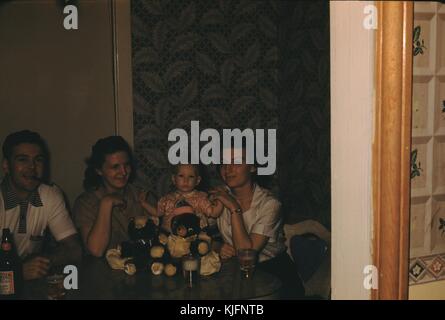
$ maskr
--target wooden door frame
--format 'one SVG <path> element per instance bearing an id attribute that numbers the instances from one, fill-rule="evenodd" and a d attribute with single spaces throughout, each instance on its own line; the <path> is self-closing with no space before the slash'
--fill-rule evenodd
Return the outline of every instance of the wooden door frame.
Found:
<path id="1" fill-rule="evenodd" d="M 373 190 L 374 224 L 373 262 L 378 271 L 378 289 L 372 291 L 372 299 L 408 299 L 408 293 L 410 189 L 411 112 L 412 96 L 412 55 L 413 9 L 414 5 L 412 1 L 376 1 L 378 16 L 378 27 L 376 35 L 376 105 L 375 131 L 373 149 Z"/>

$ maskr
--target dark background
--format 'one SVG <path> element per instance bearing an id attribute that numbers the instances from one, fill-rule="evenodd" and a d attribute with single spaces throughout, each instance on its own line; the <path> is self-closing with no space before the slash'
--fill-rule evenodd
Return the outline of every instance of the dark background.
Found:
<path id="1" fill-rule="evenodd" d="M 171 190 L 169 166 L 167 155 L 171 143 L 167 142 L 168 132 L 175 128 L 189 128 L 191 120 L 200 120 L 200 130 L 207 128 L 248 128 L 277 129 L 277 171 L 266 184 L 280 197 L 286 222 L 292 223 L 307 219 L 315 219 L 330 229 L 330 124 L 329 3 L 325 1 L 300 1 L 178 0 L 132 0 L 132 41 L 135 155 L 139 169 L 138 184 L 151 191 L 159 197 Z M 210 166 L 210 177 L 217 179 L 214 168 Z"/>

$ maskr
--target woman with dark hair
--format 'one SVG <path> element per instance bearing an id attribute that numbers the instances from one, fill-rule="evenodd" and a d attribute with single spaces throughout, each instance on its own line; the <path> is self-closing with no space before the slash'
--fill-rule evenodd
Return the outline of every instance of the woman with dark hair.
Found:
<path id="1" fill-rule="evenodd" d="M 258 254 L 258 268 L 275 275 L 282 281 L 283 287 L 282 298 L 291 299 L 304 297 L 304 289 L 296 268 L 286 251 L 282 219 L 280 212 L 281 204 L 270 191 L 261 187 L 255 182 L 256 172 L 255 165 L 246 163 L 246 154 L 245 149 L 226 149 L 222 152 L 226 159 L 220 167 L 220 174 L 226 186 L 217 188 L 211 192 L 214 198 L 220 200 L 225 208 L 217 220 L 218 227 L 223 241 L 222 245 L 217 249 L 222 260 L 236 256 L 238 249 L 255 249 Z M 240 164 L 235 164 L 237 158 L 242 160 Z"/>
<path id="2" fill-rule="evenodd" d="M 86 191 L 76 199 L 73 209 L 74 221 L 80 232 L 83 242 L 88 253 L 98 257 L 102 256 L 107 249 L 116 247 L 123 241 L 128 240 L 128 225 L 132 217 L 147 215 L 138 200 L 140 193 L 131 183 L 135 174 L 132 152 L 127 142 L 121 136 L 110 136 L 97 141 L 93 147 L 91 155 L 86 161 L 87 165 L 83 184 Z"/>

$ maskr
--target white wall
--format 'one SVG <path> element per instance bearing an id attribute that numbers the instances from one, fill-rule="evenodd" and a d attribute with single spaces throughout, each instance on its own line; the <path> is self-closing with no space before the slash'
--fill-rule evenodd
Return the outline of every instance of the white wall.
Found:
<path id="1" fill-rule="evenodd" d="M 331 60 L 331 139 L 332 211 L 332 299 L 370 299 L 370 291 L 365 289 L 363 285 L 364 278 L 363 270 L 366 265 L 371 264 L 372 236 L 372 173 L 371 169 L 374 108 L 374 30 L 368 30 L 363 27 L 364 7 L 374 2 L 331 1 L 330 6 Z"/>

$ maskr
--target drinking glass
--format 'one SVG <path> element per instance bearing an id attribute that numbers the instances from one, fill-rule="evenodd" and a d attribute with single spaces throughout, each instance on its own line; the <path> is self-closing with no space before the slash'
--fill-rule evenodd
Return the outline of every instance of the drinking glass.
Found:
<path id="1" fill-rule="evenodd" d="M 65 275 L 61 274 L 55 274 L 51 275 L 46 278 L 47 288 L 47 296 L 49 300 L 61 300 L 65 298 L 66 292 L 65 288 L 64 287 L 64 281 Z"/>
<path id="2" fill-rule="evenodd" d="M 237 255 L 241 272 L 242 278 L 251 278 L 255 269 L 256 262 L 257 258 L 257 251 L 253 249 L 240 249 L 237 251 Z"/>

